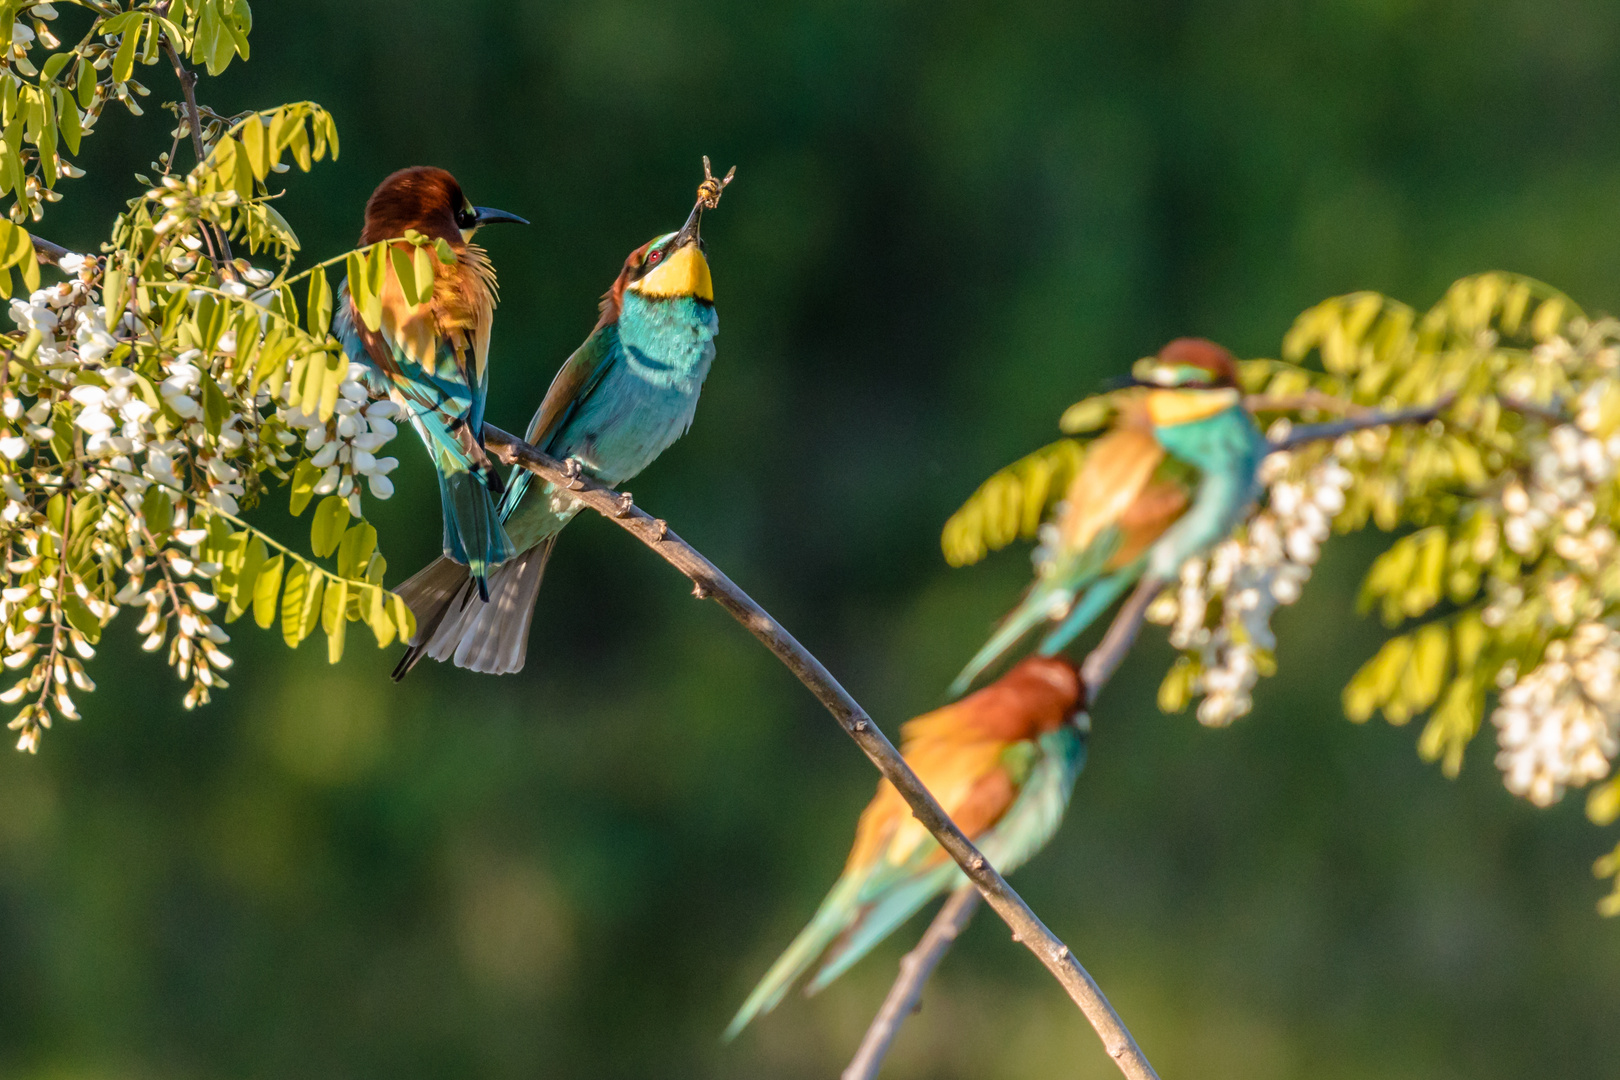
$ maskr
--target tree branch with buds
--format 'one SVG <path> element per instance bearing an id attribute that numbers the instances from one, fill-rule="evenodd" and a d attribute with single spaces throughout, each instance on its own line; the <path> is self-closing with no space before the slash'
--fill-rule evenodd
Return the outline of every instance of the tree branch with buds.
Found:
<path id="1" fill-rule="evenodd" d="M 572 466 L 551 458 L 516 437 L 485 424 L 484 446 L 507 463 L 519 465 L 559 488 L 636 537 L 693 582 L 695 596 L 713 599 L 762 643 L 810 690 L 909 805 L 912 812 L 958 865 L 1019 942 L 1025 945 L 1060 983 L 1092 1025 L 1124 1075 L 1132 1080 L 1156 1078 L 1156 1073 L 1097 984 L 1064 943 L 1040 919 L 954 823 L 868 714 L 806 648 L 708 559 L 674 533 L 663 519 L 656 519 L 634 505 L 628 494 L 595 482 Z"/>

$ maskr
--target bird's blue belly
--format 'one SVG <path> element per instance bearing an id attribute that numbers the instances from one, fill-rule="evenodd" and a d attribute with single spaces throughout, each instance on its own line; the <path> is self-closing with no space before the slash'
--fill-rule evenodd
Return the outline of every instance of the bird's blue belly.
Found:
<path id="1" fill-rule="evenodd" d="M 691 385 L 687 380 L 661 385 L 647 381 L 631 364 L 614 365 L 554 443 L 560 457 L 577 457 L 586 470 L 603 482 L 614 486 L 634 477 L 684 434 L 693 420 L 701 385 Z"/>

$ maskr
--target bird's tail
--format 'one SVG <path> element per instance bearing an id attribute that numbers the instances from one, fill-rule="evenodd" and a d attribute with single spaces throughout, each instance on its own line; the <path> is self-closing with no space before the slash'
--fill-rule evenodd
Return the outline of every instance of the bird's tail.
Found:
<path id="1" fill-rule="evenodd" d="M 493 569 L 513 557 L 513 548 L 502 527 L 498 511 L 484 478 L 465 467 L 445 468 L 442 464 L 438 471 L 443 515 L 443 549 L 446 556 L 467 566 L 481 599 L 489 599 L 488 577 Z"/>
<path id="2" fill-rule="evenodd" d="M 816 994 L 840 976 L 937 895 L 967 880 L 953 861 L 946 860 L 943 864 L 928 870 L 919 876 L 898 883 L 878 900 L 862 911 L 859 919 L 846 935 L 827 951 L 822 967 L 806 986 L 806 995 Z"/>
<path id="3" fill-rule="evenodd" d="M 406 581 L 397 591 L 416 615 L 418 632 L 392 675 L 397 682 L 425 655 L 439 661 L 452 660 L 458 666 L 489 675 L 515 673 L 524 666 L 533 611 L 545 567 L 556 539 L 555 535 L 492 569 L 488 578 L 489 600 L 481 603 L 476 599 L 470 568 L 443 556 Z"/>
<path id="4" fill-rule="evenodd" d="M 1098 581 L 1089 588 L 1064 621 L 1041 640 L 1038 651 L 1042 656 L 1052 656 L 1060 652 L 1089 627 L 1120 595 L 1138 579 L 1145 564 L 1145 560 L 1139 560 L 1130 566 Z"/>
<path id="5" fill-rule="evenodd" d="M 745 1001 L 724 1032 L 723 1041 L 732 1041 L 755 1017 L 774 1010 L 794 982 L 812 965 L 834 940 L 844 933 L 861 912 L 857 898 L 865 875 L 846 875 L 834 886 L 810 922 L 775 962 Z"/>
<path id="6" fill-rule="evenodd" d="M 1018 606 L 1006 616 L 996 631 L 967 664 L 949 687 L 948 692 L 953 699 L 965 693 L 980 674 L 1016 644 L 1039 623 L 1050 618 L 1073 599 L 1073 589 L 1052 586 L 1044 582 L 1037 582 Z"/>

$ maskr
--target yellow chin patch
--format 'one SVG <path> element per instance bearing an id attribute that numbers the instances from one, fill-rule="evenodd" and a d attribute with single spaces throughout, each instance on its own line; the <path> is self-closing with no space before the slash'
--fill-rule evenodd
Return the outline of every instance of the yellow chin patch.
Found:
<path id="1" fill-rule="evenodd" d="M 693 241 L 667 256 L 664 261 L 650 272 L 627 287 L 648 297 L 661 298 L 689 296 L 713 302 L 713 288 L 709 266 L 698 244 Z"/>
<path id="2" fill-rule="evenodd" d="M 1150 420 L 1155 426 L 1166 427 L 1201 420 L 1225 411 L 1241 401 L 1241 391 L 1230 387 L 1215 389 L 1167 389 L 1150 391 L 1147 396 L 1147 408 Z"/>

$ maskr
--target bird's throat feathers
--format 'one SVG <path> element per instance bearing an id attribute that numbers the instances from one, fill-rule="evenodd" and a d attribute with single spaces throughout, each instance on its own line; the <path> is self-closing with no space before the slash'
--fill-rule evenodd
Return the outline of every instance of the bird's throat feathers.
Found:
<path id="1" fill-rule="evenodd" d="M 1212 389 L 1157 389 L 1149 392 L 1146 399 L 1146 408 L 1149 419 L 1155 427 L 1168 427 L 1205 420 L 1240 404 L 1243 396 L 1238 389 L 1228 387 Z"/>
<path id="2" fill-rule="evenodd" d="M 714 298 L 712 279 L 709 266 L 699 244 L 694 241 L 683 246 L 671 253 L 658 265 L 630 285 L 631 289 L 649 298 L 691 297 L 712 303 Z"/>

